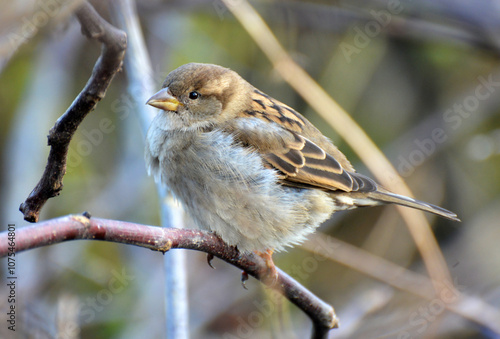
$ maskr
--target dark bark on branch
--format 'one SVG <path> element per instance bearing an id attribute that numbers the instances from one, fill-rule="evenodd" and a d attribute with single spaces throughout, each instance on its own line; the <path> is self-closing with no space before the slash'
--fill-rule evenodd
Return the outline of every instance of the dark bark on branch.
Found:
<path id="1" fill-rule="evenodd" d="M 313 338 L 325 338 L 330 329 L 337 327 L 338 323 L 333 308 L 321 300 L 292 278 L 278 268 L 278 280 L 269 279 L 268 268 L 262 258 L 253 254 L 241 254 L 236 248 L 228 246 L 219 238 L 211 233 L 190 229 L 162 228 L 106 219 L 90 218 L 80 215 L 73 215 L 50 220 L 35 225 L 17 229 L 15 235 L 15 253 L 19 252 L 71 240 L 100 240 L 134 245 L 151 249 L 157 251 L 165 252 L 171 249 L 180 248 L 202 251 L 219 258 L 241 269 L 283 295 L 310 317 L 313 323 Z M 8 252 L 8 232 L 2 232 L 0 236 L 0 257 L 6 256 Z"/>
<path id="2" fill-rule="evenodd" d="M 105 95 L 107 89 L 115 74 L 120 71 L 125 52 L 127 41 L 126 33 L 114 27 L 103 19 L 99 15 L 89 3 L 85 2 L 75 13 L 81 25 L 83 34 L 89 38 L 96 39 L 102 43 L 102 50 L 101 55 L 97 61 L 91 76 L 86 85 L 68 109 L 57 121 L 49 132 L 47 144 L 51 147 L 46 167 L 41 179 L 25 201 L 20 206 L 20 211 L 24 214 L 24 219 L 30 222 L 37 222 L 41 209 L 47 200 L 58 195 L 63 188 L 63 178 L 66 171 L 66 160 L 70 142 L 79 125 Z"/>

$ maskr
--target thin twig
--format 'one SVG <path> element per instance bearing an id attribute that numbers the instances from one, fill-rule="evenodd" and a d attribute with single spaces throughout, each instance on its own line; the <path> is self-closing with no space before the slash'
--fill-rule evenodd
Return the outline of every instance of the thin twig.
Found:
<path id="1" fill-rule="evenodd" d="M 281 45 L 261 17 L 246 0 L 235 2 L 228 0 L 222 0 L 245 29 L 270 60 L 280 74 L 336 131 L 351 147 L 384 187 L 404 195 L 412 196 L 411 191 L 381 151 L 355 121 L 325 92 L 323 88 L 308 75 L 289 55 Z M 400 206 L 396 206 L 405 221 L 414 240 L 436 289 L 438 292 L 440 284 L 452 281 L 443 256 L 423 212 Z"/>
<path id="2" fill-rule="evenodd" d="M 254 254 L 242 254 L 235 248 L 227 245 L 214 234 L 198 230 L 170 228 L 163 228 L 107 219 L 89 218 L 79 215 L 73 215 L 45 221 L 36 225 L 20 228 L 15 231 L 15 253 L 71 240 L 99 240 L 134 245 L 151 249 L 157 251 L 166 252 L 174 248 L 181 248 L 202 251 L 213 255 L 241 269 L 283 295 L 310 317 L 314 325 L 314 330 L 318 335 L 314 338 L 324 338 L 330 329 L 337 327 L 338 322 L 333 308 L 321 300 L 285 273 L 278 269 L 278 280 L 269 279 L 269 270 L 263 259 Z M 9 250 L 8 232 L 1 232 L 0 237 L 0 257 L 6 256 Z"/>
<path id="3" fill-rule="evenodd" d="M 48 144 L 51 148 L 46 167 L 41 179 L 20 208 L 25 220 L 32 222 L 37 222 L 42 208 L 47 200 L 58 195 L 63 188 L 63 178 L 66 171 L 66 160 L 70 142 L 79 125 L 105 95 L 107 89 L 115 74 L 120 71 L 126 48 L 126 34 L 103 20 L 89 3 L 85 2 L 75 13 L 82 27 L 82 33 L 88 37 L 100 41 L 103 46 L 101 55 L 97 61 L 91 76 L 85 87 L 80 93 L 65 113 L 58 119 L 53 128 L 49 131 Z"/>

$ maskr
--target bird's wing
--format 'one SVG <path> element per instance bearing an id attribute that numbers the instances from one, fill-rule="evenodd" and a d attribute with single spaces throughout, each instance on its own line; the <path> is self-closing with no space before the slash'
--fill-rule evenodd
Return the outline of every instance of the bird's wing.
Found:
<path id="1" fill-rule="evenodd" d="M 378 185 L 371 179 L 356 173 L 345 168 L 342 163 L 350 165 L 342 154 L 337 151 L 343 158 L 341 161 L 314 142 L 305 136 L 304 131 L 311 125 L 306 119 L 293 109 L 270 97 L 255 89 L 255 94 L 251 108 L 241 113 L 233 122 L 230 131 L 238 141 L 260 153 L 267 166 L 279 171 L 282 183 L 292 186 L 310 186 L 328 190 L 339 190 L 347 192 L 364 192 L 376 190 Z M 330 149 L 337 150 L 333 145 L 329 144 Z"/>
<path id="2" fill-rule="evenodd" d="M 251 108 L 240 113 L 238 118 L 233 119 L 228 131 L 235 137 L 236 141 L 248 147 L 253 151 L 259 152 L 264 160 L 265 165 L 278 171 L 283 184 L 296 187 L 312 187 L 335 192 L 335 196 L 343 203 L 347 205 L 364 206 L 393 203 L 418 209 L 433 213 L 452 220 L 459 221 L 456 214 L 437 206 L 393 193 L 376 184 L 373 180 L 361 174 L 355 173 L 353 168 L 343 154 L 314 128 L 307 120 L 296 111 L 259 91 L 255 90 Z"/>

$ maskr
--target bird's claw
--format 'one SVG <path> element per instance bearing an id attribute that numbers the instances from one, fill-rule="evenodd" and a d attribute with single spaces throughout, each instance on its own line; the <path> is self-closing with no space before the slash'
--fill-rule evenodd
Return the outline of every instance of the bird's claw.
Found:
<path id="1" fill-rule="evenodd" d="M 214 269 L 216 268 L 212 265 L 212 261 L 214 257 L 214 255 L 210 253 L 208 253 L 207 256 L 207 262 L 209 266 L 213 269 Z"/>
<path id="2" fill-rule="evenodd" d="M 249 278 L 249 276 L 247 272 L 246 271 L 242 271 L 241 276 L 241 283 L 243 287 L 243 288 L 248 290 L 248 288 L 246 286 L 246 282 Z"/>

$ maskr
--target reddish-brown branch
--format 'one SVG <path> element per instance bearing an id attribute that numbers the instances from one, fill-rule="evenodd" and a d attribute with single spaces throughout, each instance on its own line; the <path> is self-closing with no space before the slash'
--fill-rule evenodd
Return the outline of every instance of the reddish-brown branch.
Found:
<path id="1" fill-rule="evenodd" d="M 24 214 L 24 219 L 30 222 L 38 221 L 40 211 L 47 200 L 58 195 L 63 188 L 63 178 L 66 171 L 66 160 L 70 142 L 76 130 L 87 114 L 91 112 L 104 96 L 114 76 L 121 68 L 126 48 L 127 40 L 125 32 L 114 27 L 103 19 L 99 15 L 89 3 L 85 2 L 75 13 L 81 25 L 83 34 L 92 39 L 96 39 L 102 43 L 102 52 L 86 85 L 68 109 L 57 121 L 49 132 L 47 144 L 51 147 L 45 170 L 40 180 L 28 197 L 20 206 L 20 211 Z"/>
<path id="2" fill-rule="evenodd" d="M 213 234 L 197 230 L 187 229 L 163 228 L 113 220 L 94 218 L 89 219 L 84 216 L 74 215 L 50 220 L 31 226 L 20 228 L 15 231 L 15 253 L 71 240 L 100 240 L 135 245 L 158 251 L 165 252 L 173 248 L 181 248 L 202 251 L 213 255 L 243 270 L 252 276 L 281 293 L 310 317 L 314 325 L 314 338 L 324 338 L 330 329 L 337 327 L 337 319 L 332 307 L 321 300 L 285 273 L 278 269 L 278 281 L 273 281 L 268 278 L 268 269 L 263 259 L 256 255 L 239 253 L 236 248 L 227 245 L 219 238 Z M 8 245 L 8 233 L 4 232 L 0 234 L 0 257 L 6 256 L 9 250 Z"/>

